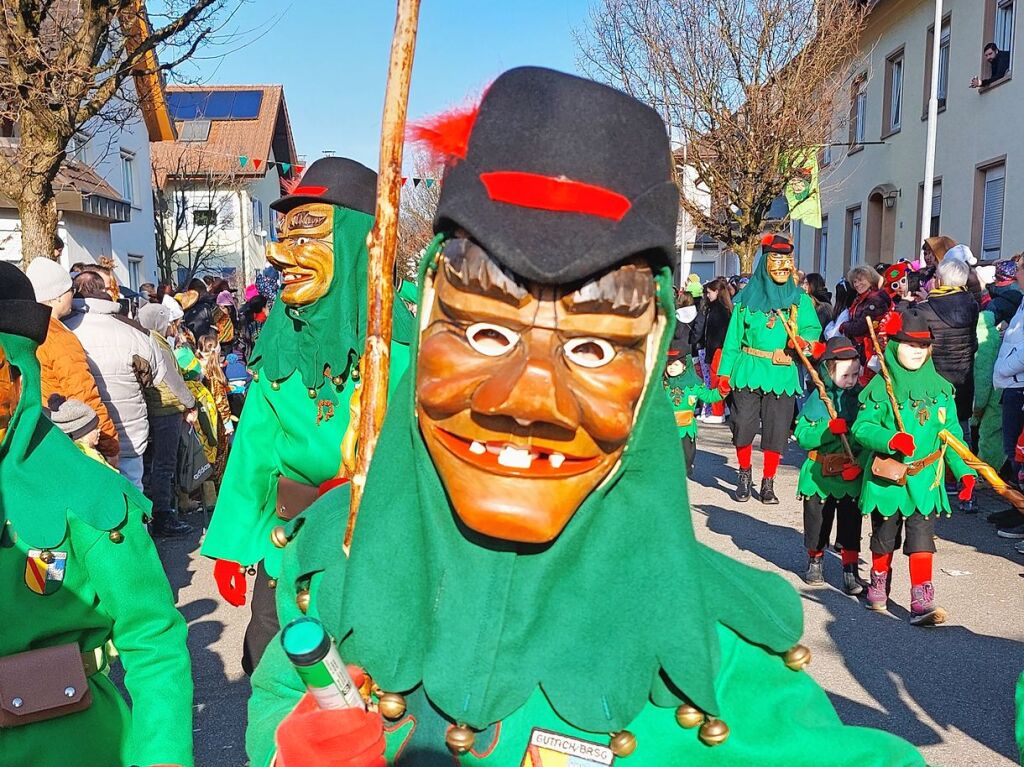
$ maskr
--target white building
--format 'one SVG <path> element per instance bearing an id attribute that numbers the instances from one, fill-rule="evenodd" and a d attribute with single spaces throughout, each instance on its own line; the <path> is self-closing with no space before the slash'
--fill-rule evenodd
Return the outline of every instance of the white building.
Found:
<path id="1" fill-rule="evenodd" d="M 239 287 L 252 281 L 255 272 L 264 266 L 266 244 L 274 235 L 276 221 L 268 205 L 282 195 L 281 179 L 300 174 L 282 85 L 220 85 L 196 87 L 167 87 L 169 108 L 177 130 L 178 140 L 153 145 L 155 180 L 165 208 L 163 238 L 175 252 L 171 280 L 179 284 L 194 270 L 196 274 L 219 273 Z"/>
<path id="2" fill-rule="evenodd" d="M 967 244 L 980 259 L 1006 258 L 1024 248 L 1024 217 L 1012 216 L 1012 208 L 1004 209 L 1004 200 L 1021 199 L 1012 192 L 1019 183 L 1024 194 L 1024 175 L 1015 175 L 1015 164 L 1024 160 L 1024 138 L 1020 127 L 1024 118 L 1023 82 L 1014 82 L 1012 75 L 1020 33 L 1016 29 L 1017 0 L 944 0 L 944 15 L 938 37 L 940 52 L 935 184 L 929 233 L 920 232 L 932 47 L 934 43 L 934 0 L 876 0 L 862 38 L 859 57 L 850 72 L 833 142 L 839 143 L 822 153 L 821 185 L 823 224 L 821 231 L 797 224 L 794 230 L 800 269 L 823 273 L 832 285 L 855 263 L 885 263 L 917 257 L 924 236 L 940 233 Z M 1010 65 L 1004 76 L 981 88 L 970 88 L 972 77 L 990 78 L 990 65 L 983 61 L 983 46 L 994 41 Z"/>

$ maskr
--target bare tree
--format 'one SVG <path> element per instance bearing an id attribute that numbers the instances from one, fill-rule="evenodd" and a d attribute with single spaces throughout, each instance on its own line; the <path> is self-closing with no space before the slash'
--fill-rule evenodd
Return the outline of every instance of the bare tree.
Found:
<path id="1" fill-rule="evenodd" d="M 414 167 L 415 177 L 409 179 L 403 191 L 399 213 L 399 236 L 396 263 L 399 274 L 410 281 L 415 279 L 423 249 L 433 240 L 433 221 L 440 194 L 440 177 L 442 169 L 425 154 L 417 153 L 414 157 Z M 422 179 L 419 184 L 414 183 L 416 178 Z"/>
<path id="2" fill-rule="evenodd" d="M 245 185 L 232 174 L 216 174 L 202 171 L 200 155 L 183 151 L 176 157 L 173 169 L 167 169 L 154 162 L 153 173 L 153 191 L 157 265 L 161 281 L 184 285 L 200 272 L 223 265 L 227 255 L 238 247 L 238 242 L 225 242 L 223 232 L 232 230 L 235 223 L 236 193 Z M 184 272 L 184 279 L 176 279 L 180 269 Z"/>
<path id="3" fill-rule="evenodd" d="M 857 48 L 869 4 L 861 0 L 602 0 L 591 12 L 588 28 L 577 33 L 581 65 L 591 74 L 651 105 L 662 114 L 677 145 L 676 168 L 692 167 L 698 187 L 710 195 L 710 210 L 701 195 L 681 194 L 681 206 L 698 228 L 738 254 L 743 273 L 751 271 L 756 250 L 771 205 L 799 173 L 804 155 L 833 140 L 836 101 L 847 82 L 847 69 Z"/>
<path id="4" fill-rule="evenodd" d="M 54 183 L 72 137 L 88 123 L 124 108 L 121 100 L 130 98 L 126 86 L 134 83 L 141 103 L 158 97 L 158 77 L 190 57 L 217 31 L 216 18 L 227 6 L 240 0 L 163 0 L 160 13 L 149 17 L 144 0 L 0 0 L 0 135 L 11 138 L 0 151 L 0 194 L 13 200 L 19 209 L 24 265 L 37 255 L 51 254 L 58 221 Z"/>

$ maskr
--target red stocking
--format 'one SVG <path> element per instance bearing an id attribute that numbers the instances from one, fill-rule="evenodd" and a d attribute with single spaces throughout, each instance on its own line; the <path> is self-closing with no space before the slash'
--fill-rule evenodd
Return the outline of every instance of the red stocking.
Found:
<path id="1" fill-rule="evenodd" d="M 737 447 L 736 450 L 737 457 L 740 469 L 750 469 L 751 467 L 752 445 L 748 445 Z"/>

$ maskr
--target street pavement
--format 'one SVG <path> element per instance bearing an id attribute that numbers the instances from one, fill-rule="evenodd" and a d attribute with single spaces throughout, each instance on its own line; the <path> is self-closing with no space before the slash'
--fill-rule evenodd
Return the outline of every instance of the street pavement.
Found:
<path id="1" fill-rule="evenodd" d="M 940 522 L 935 582 L 938 599 L 951 615 L 947 625 L 930 629 L 911 627 L 908 622 L 909 584 L 905 557 L 898 553 L 894 561 L 893 612 L 875 615 L 840 590 L 841 566 L 835 554 L 826 555 L 826 588 L 806 588 L 799 576 L 804 566 L 801 503 L 795 499 L 797 470 L 803 455 L 792 446 L 775 481 L 780 506 L 764 506 L 755 499 L 743 505 L 732 500 L 735 466 L 727 427 L 702 425 L 694 474 L 690 484 L 692 519 L 699 540 L 752 566 L 780 573 L 802 594 L 805 613 L 804 643 L 814 652 L 810 672 L 827 691 L 843 720 L 848 724 L 882 728 L 907 739 L 919 747 L 930 765 L 949 767 L 1013 767 L 1017 758 L 1013 737 L 1013 694 L 1016 678 L 1024 668 L 1021 574 L 1024 557 L 1015 553 L 1012 542 L 997 537 L 982 515 L 955 515 Z M 230 608 L 217 595 L 210 562 L 198 556 L 199 531 L 191 539 L 158 543 L 181 610 L 188 622 L 195 688 L 196 767 L 243 767 L 246 763 L 243 740 L 249 684 L 240 667 L 241 643 L 249 608 Z M 994 496 L 982 495 L 984 511 L 1002 507 Z M 760 458 L 755 450 L 755 489 L 760 483 Z M 205 523 L 202 513 L 188 519 L 199 528 Z M 821 755 L 821 765 L 832 763 L 827 754 Z M 868 559 L 863 559 L 862 571 L 866 576 Z"/>

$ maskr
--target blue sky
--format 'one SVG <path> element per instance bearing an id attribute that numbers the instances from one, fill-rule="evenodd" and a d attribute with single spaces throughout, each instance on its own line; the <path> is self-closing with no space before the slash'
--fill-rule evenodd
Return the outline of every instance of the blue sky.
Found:
<path id="1" fill-rule="evenodd" d="M 184 74 L 210 84 L 283 83 L 297 150 L 311 162 L 328 149 L 377 168 L 380 121 L 395 8 L 394 0 L 248 0 L 244 14 L 232 22 L 250 41 L 246 47 L 230 52 L 215 49 L 218 57 L 196 62 Z M 418 40 L 410 96 L 410 120 L 463 104 L 468 95 L 476 95 L 502 71 L 523 64 L 543 65 L 569 72 L 578 72 L 573 29 L 584 26 L 591 0 L 422 0 Z M 406 152 L 406 169 L 412 168 Z"/>

